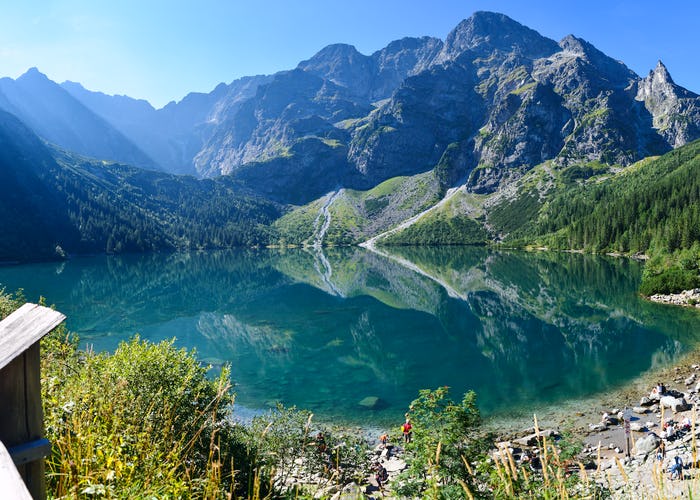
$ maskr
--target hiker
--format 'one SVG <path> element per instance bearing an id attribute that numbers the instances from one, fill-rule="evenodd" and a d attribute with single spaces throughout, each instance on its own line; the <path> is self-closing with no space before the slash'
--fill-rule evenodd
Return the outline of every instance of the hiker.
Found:
<path id="1" fill-rule="evenodd" d="M 683 419 L 680 423 L 680 430 L 686 432 L 691 430 L 692 424 L 691 419 L 687 416 L 683 418 Z"/>
<path id="2" fill-rule="evenodd" d="M 665 441 L 662 439 L 659 445 L 657 452 L 657 460 L 662 463 L 665 457 Z"/>
<path id="3" fill-rule="evenodd" d="M 325 438 L 322 432 L 318 432 L 317 436 L 316 437 L 316 443 L 318 451 L 321 453 L 325 452 L 326 448 L 327 448 L 325 440 Z"/>
<path id="4" fill-rule="evenodd" d="M 388 440 L 388 434 L 384 433 L 386 434 L 382 434 L 379 438 L 380 444 L 385 448 L 386 448 Z"/>
<path id="5" fill-rule="evenodd" d="M 671 480 L 678 479 L 683 479 L 683 464 L 682 460 L 680 456 L 675 456 L 674 463 L 670 466 L 669 471 Z"/>
<path id="6" fill-rule="evenodd" d="M 412 438 L 412 426 L 409 419 L 407 418 L 405 422 L 402 426 L 401 429 L 403 433 L 405 443 L 410 443 Z"/>
<path id="7" fill-rule="evenodd" d="M 376 468 L 375 475 L 375 479 L 377 483 L 379 490 L 383 490 L 383 486 L 388 479 L 388 471 L 379 463 L 377 463 Z"/>
<path id="8" fill-rule="evenodd" d="M 666 391 L 666 389 L 664 385 L 660 382 L 658 382 L 656 386 L 652 389 L 651 393 L 651 397 L 660 397 L 664 395 Z"/>

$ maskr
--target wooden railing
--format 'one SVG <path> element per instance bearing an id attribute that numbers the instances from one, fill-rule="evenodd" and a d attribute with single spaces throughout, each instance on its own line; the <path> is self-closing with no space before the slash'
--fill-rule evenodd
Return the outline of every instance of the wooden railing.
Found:
<path id="1" fill-rule="evenodd" d="M 10 499 L 46 498 L 44 459 L 50 452 L 50 443 L 44 437 L 40 377 L 40 364 L 39 341 L 66 318 L 59 312 L 43 306 L 27 303 L 0 322 L 0 491 Z"/>

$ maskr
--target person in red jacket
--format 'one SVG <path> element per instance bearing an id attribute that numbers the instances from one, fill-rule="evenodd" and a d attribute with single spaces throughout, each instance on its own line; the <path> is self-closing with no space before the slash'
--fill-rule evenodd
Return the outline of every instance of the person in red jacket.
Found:
<path id="1" fill-rule="evenodd" d="M 411 424 L 409 419 L 407 418 L 404 424 L 402 425 L 401 429 L 403 433 L 405 443 L 410 443 L 412 438 L 412 424 Z"/>

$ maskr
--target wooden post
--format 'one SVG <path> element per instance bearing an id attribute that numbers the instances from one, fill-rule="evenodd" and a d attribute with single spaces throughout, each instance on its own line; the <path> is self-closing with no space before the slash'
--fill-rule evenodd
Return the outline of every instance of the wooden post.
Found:
<path id="1" fill-rule="evenodd" d="M 47 445 L 43 433 L 43 416 L 40 380 L 40 361 L 39 340 L 66 319 L 64 315 L 51 309 L 33 304 L 25 304 L 0 323 L 0 440 L 8 450 L 29 492 L 34 499 L 44 499 L 46 495 L 43 458 L 47 451 Z M 0 490 L 4 490 L 4 485 L 0 485 Z"/>

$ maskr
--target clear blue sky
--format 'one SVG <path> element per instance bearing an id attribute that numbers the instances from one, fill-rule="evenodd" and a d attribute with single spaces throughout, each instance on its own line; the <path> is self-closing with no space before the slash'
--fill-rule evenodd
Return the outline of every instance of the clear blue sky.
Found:
<path id="1" fill-rule="evenodd" d="M 584 38 L 612 57 L 622 60 L 633 70 L 643 76 L 662 59 L 676 82 L 700 94 L 700 3 L 695 0 L 665 1 L 608 1 L 435 0 L 25 0 L 0 5 L 0 75 L 15 78 L 34 65 L 56 82 L 73 79 L 89 89 L 147 99 L 157 108 L 192 91 L 208 92 L 220 82 L 229 82 L 241 76 L 291 69 L 329 43 L 343 42 L 355 45 L 360 52 L 369 54 L 400 37 L 430 35 L 443 39 L 455 25 L 478 9 L 501 12 L 557 41 L 569 33 Z"/>

